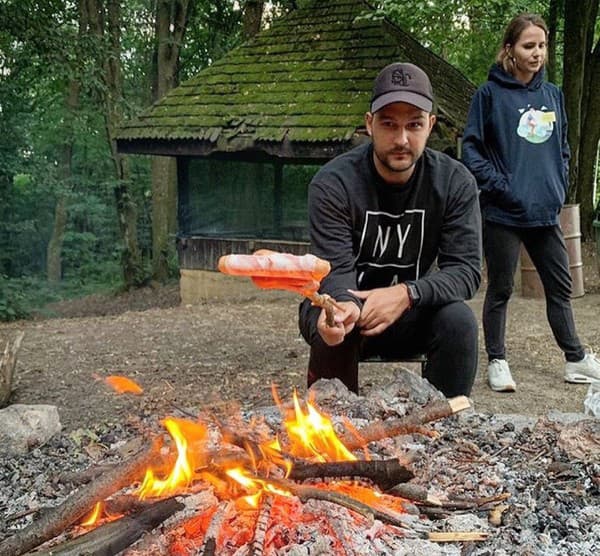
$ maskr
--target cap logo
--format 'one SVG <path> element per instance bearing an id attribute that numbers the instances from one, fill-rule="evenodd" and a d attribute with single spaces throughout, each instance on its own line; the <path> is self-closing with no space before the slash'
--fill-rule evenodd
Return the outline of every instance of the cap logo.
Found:
<path id="1" fill-rule="evenodd" d="M 393 71 L 391 78 L 392 84 L 401 86 L 406 88 L 409 84 L 409 81 L 412 80 L 412 75 L 404 70 L 405 69 L 400 68 Z"/>

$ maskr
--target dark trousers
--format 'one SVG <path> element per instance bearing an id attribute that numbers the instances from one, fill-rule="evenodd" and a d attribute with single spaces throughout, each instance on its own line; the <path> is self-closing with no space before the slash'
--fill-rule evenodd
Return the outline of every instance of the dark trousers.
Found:
<path id="1" fill-rule="evenodd" d="M 316 329 L 316 322 L 320 309 L 310 306 L 310 302 L 304 302 L 300 309 L 300 330 L 310 345 L 310 354 L 308 374 L 308 386 L 320 378 L 339 378 L 351 391 L 358 392 L 358 364 L 362 358 L 377 355 L 388 358 L 402 358 L 424 353 L 429 357 L 424 372 L 424 377 L 448 397 L 470 394 L 477 368 L 478 346 L 478 328 L 475 316 L 469 306 L 462 302 L 456 302 L 441 306 L 416 308 L 407 312 L 383 333 L 374 337 L 365 337 L 355 328 L 340 345 L 331 347 L 324 343 Z"/>
<path id="2" fill-rule="evenodd" d="M 515 273 L 520 254 L 521 241 L 525 247 L 538 273 L 544 288 L 547 318 L 556 341 L 568 361 L 579 361 L 584 357 L 585 353 L 577 335 L 570 298 L 572 287 L 572 281 L 569 271 L 568 256 L 564 239 L 559 226 L 527 228 L 510 227 L 489 222 L 484 223 L 484 250 L 487 267 L 488 284 L 483 309 L 483 325 L 486 349 L 489 359 L 506 359 L 505 336 L 507 305 L 513 290 Z"/>

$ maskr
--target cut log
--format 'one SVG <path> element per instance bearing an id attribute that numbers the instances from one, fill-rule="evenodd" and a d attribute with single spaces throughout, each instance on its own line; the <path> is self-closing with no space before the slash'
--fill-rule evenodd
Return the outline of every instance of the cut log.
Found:
<path id="1" fill-rule="evenodd" d="M 354 450 L 363 447 L 371 442 L 404 434 L 408 434 L 415 431 L 415 427 L 448 417 L 458 412 L 471 407 L 470 401 L 464 395 L 446 400 L 438 400 L 402 418 L 374 422 L 360 430 L 345 434 L 340 439 L 349 450 Z"/>
<path id="2" fill-rule="evenodd" d="M 414 475 L 412 471 L 400 463 L 398 459 L 386 459 L 388 460 L 356 461 L 343 461 L 324 463 L 294 463 L 288 478 L 300 481 L 312 478 L 339 477 L 360 477 L 369 479 L 382 488 L 386 490 L 398 484 L 412 479 Z"/>
<path id="3" fill-rule="evenodd" d="M 53 547 L 46 551 L 36 552 L 36 556 L 80 556 L 86 554 L 109 556 L 115 556 L 138 540 L 144 533 L 152 530 L 172 515 L 186 506 L 174 498 L 168 498 L 154 503 L 138 513 L 130 516 L 125 516 L 115 521 L 100 526 L 93 530 L 65 543 Z"/>
<path id="4" fill-rule="evenodd" d="M 137 480 L 141 479 L 145 471 L 156 459 L 160 458 L 158 442 L 146 448 L 119 466 L 113 469 L 76 492 L 60 505 L 49 510 L 35 521 L 14 535 L 0 542 L 0 554 L 9 554 L 13 556 L 19 556 L 53 538 L 83 517 L 94 508 L 97 503 L 107 498 L 114 493 Z"/>
<path id="5" fill-rule="evenodd" d="M 12 390 L 12 386 L 17 359 L 19 349 L 25 333 L 21 331 L 17 335 L 13 343 L 8 342 L 0 359 L 0 408 L 5 407 L 8 403 Z"/>

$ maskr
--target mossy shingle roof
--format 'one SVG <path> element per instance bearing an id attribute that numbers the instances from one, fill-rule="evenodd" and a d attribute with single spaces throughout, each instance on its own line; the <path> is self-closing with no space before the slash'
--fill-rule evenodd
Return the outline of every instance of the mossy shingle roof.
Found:
<path id="1" fill-rule="evenodd" d="M 326 158 L 364 134 L 364 114 L 368 107 L 374 77 L 383 66 L 394 61 L 410 61 L 426 69 L 432 82 L 440 116 L 458 129 L 464 125 L 468 104 L 475 87 L 456 69 L 418 43 L 409 35 L 385 21 L 375 21 L 362 18 L 372 7 L 363 0 L 318 0 L 307 8 L 295 10 L 190 79 L 172 90 L 159 101 L 123 126 L 118 135 L 118 146 L 120 151 L 154 154 L 209 154 L 217 152 L 263 151 L 275 156 L 296 157 L 300 152 L 313 153 L 322 148 L 321 158 Z M 298 145 L 307 147 L 303 152 Z"/>

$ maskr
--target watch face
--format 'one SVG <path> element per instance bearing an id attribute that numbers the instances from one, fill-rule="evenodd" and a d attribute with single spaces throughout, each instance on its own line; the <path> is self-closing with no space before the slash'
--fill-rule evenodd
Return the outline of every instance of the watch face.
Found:
<path id="1" fill-rule="evenodd" d="M 416 288 L 413 284 L 409 284 L 408 289 L 409 295 L 413 304 L 415 304 L 419 301 L 420 297 L 418 292 Z"/>

